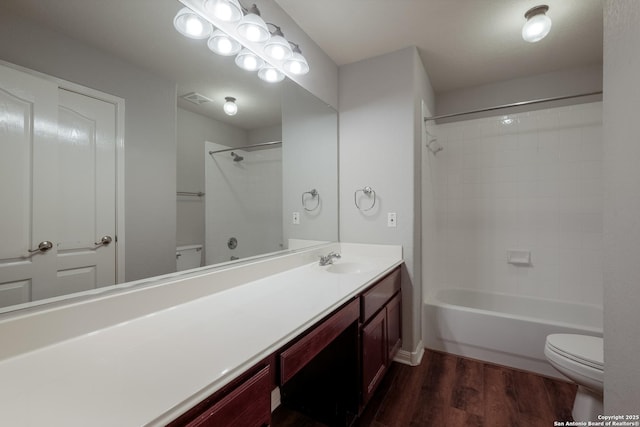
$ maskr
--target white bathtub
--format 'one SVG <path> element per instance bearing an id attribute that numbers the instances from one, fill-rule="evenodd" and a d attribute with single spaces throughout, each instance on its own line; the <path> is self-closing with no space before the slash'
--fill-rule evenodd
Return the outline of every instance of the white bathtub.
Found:
<path id="1" fill-rule="evenodd" d="M 432 292 L 427 295 L 424 306 L 423 325 L 423 338 L 425 347 L 508 366 L 562 379 L 546 360 L 543 352 L 546 336 L 553 333 L 573 333 L 596 336 L 602 336 L 602 308 L 594 305 L 572 303 L 463 289 L 448 289 Z"/>

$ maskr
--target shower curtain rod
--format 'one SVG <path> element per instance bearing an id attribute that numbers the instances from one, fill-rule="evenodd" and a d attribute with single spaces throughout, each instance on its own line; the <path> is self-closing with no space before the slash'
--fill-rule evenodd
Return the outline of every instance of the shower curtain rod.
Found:
<path id="1" fill-rule="evenodd" d="M 218 153 L 231 151 L 249 148 L 253 148 L 258 147 L 273 145 L 282 143 L 282 141 L 274 141 L 270 142 L 259 143 L 243 146 L 230 148 L 226 149 L 216 150 L 209 151 L 209 154 L 212 155 Z"/>
<path id="2" fill-rule="evenodd" d="M 446 114 L 424 118 L 425 122 L 433 120 L 455 117 L 471 114 L 491 111 L 514 107 L 537 104 L 547 102 L 556 101 L 602 94 L 601 90 L 592 92 L 574 95 L 563 96 L 524 101 L 507 104 L 491 107 L 457 113 Z"/>

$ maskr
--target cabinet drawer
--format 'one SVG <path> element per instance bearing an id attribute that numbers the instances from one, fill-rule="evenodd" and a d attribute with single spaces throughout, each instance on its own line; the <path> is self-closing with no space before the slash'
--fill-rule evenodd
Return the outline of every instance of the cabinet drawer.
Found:
<path id="1" fill-rule="evenodd" d="M 370 289 L 363 294 L 361 298 L 361 322 L 364 323 L 381 308 L 385 305 L 388 300 L 398 291 L 400 290 L 401 284 L 400 268 L 397 268 L 382 279 Z"/>
<path id="2" fill-rule="evenodd" d="M 257 427 L 270 424 L 271 410 L 271 378 L 270 367 L 266 366 L 239 386 L 228 393 L 223 398 L 186 425 L 190 427 L 222 426 L 229 427 Z"/>
<path id="3" fill-rule="evenodd" d="M 346 329 L 349 325 L 358 320 L 359 312 L 359 300 L 356 299 L 327 319 L 290 347 L 282 352 L 281 351 L 279 360 L 280 368 L 280 384 L 284 384 L 298 372 Z"/>

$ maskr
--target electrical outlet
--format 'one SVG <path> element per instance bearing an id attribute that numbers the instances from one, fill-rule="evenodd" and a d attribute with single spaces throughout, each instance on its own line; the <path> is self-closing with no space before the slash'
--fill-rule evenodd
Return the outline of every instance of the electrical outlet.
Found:
<path id="1" fill-rule="evenodd" d="M 293 212 L 292 217 L 292 223 L 295 225 L 299 225 L 300 223 L 300 213 L 298 212 Z"/>
<path id="2" fill-rule="evenodd" d="M 397 225 L 397 217 L 395 212 L 390 212 L 388 213 L 387 222 L 387 226 L 390 227 L 396 227 Z"/>

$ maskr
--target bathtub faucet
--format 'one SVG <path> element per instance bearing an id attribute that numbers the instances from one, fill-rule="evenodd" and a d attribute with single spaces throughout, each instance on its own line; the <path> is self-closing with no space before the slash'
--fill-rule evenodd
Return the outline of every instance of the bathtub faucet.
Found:
<path id="1" fill-rule="evenodd" d="M 341 258 L 340 254 L 333 251 L 331 252 L 325 256 L 321 256 L 320 258 L 319 265 L 322 266 L 333 264 L 333 260 Z"/>

